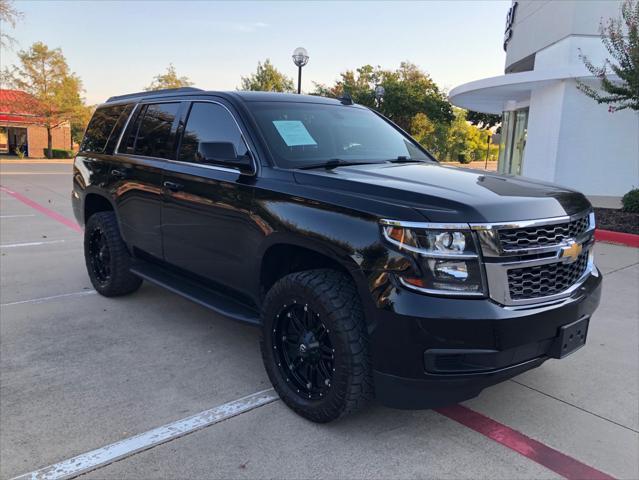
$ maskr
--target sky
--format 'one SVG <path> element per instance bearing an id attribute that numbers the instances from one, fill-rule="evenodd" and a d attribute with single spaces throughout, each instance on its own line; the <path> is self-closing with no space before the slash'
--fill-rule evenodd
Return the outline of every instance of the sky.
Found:
<path id="1" fill-rule="evenodd" d="M 337 2 L 305 2 L 108 1 L 39 1 L 17 0 L 14 6 L 24 14 L 14 30 L 2 25 L 3 30 L 18 40 L 15 50 L 26 49 L 35 41 L 42 41 L 53 48 L 60 46 L 70 67 L 83 81 L 85 98 L 89 104 L 101 103 L 110 96 L 142 90 L 172 62 L 180 75 L 189 77 L 196 87 L 212 90 L 233 90 L 240 86 L 240 78 L 255 71 L 257 62 L 269 58 L 276 67 L 296 80 L 297 72 L 291 58 L 292 51 L 299 46 L 307 48 L 311 60 L 303 71 L 302 90 L 313 90 L 313 82 L 332 84 L 343 71 L 369 64 L 395 69 L 404 60 L 411 61 L 427 72 L 445 90 L 466 82 L 503 73 L 505 56 L 502 46 L 505 17 L 511 1 Z M 0 55 L 1 67 L 16 63 L 16 53 L 4 49 Z"/>

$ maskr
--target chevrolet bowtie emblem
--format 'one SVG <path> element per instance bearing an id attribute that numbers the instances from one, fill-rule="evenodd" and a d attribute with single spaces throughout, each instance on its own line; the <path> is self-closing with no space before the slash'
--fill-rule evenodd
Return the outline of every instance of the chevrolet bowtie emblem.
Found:
<path id="1" fill-rule="evenodd" d="M 572 263 L 577 260 L 582 251 L 582 245 L 576 242 L 572 242 L 566 246 L 562 247 L 560 257 L 565 259 L 568 263 Z"/>

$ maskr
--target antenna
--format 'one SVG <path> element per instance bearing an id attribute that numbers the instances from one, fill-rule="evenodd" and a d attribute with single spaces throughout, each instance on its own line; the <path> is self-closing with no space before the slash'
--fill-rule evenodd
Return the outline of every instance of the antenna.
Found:
<path id="1" fill-rule="evenodd" d="M 345 91 L 340 98 L 339 96 L 338 99 L 343 105 L 353 105 L 353 101 L 351 96 L 350 93 Z"/>

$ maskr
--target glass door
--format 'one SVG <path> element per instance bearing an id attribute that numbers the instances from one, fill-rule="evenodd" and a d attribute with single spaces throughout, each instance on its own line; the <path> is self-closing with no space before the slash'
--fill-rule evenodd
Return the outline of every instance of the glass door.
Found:
<path id="1" fill-rule="evenodd" d="M 520 175 L 522 170 L 527 134 L 527 127 L 529 108 L 512 111 L 505 111 L 503 115 L 501 134 L 500 155 L 499 153 L 498 169 L 499 173 Z"/>

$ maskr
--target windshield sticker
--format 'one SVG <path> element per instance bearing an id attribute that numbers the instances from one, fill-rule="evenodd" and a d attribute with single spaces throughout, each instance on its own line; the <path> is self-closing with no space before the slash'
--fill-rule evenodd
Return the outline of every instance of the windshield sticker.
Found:
<path id="1" fill-rule="evenodd" d="M 317 145 L 316 141 L 312 137 L 302 122 L 297 120 L 274 120 L 273 123 L 278 132 L 288 147 L 299 146 L 313 146 Z"/>

